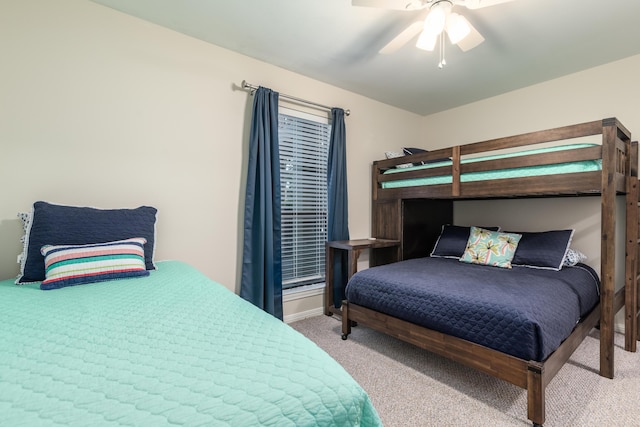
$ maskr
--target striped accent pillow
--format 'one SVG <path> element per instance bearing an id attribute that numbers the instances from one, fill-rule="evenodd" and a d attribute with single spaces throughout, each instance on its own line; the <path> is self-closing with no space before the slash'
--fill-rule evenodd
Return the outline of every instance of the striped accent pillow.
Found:
<path id="1" fill-rule="evenodd" d="M 80 245 L 46 245 L 41 248 L 41 252 L 45 260 L 45 272 L 46 278 L 40 285 L 41 290 L 50 290 L 70 286 L 131 277 L 148 276 L 150 272 L 145 269 L 145 262 L 144 245 L 147 239 L 141 238 L 132 238 L 118 241 L 104 243 Z"/>

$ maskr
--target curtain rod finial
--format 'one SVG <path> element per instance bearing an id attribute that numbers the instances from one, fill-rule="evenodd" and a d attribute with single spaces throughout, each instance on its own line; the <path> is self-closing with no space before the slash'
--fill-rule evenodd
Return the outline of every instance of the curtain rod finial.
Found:
<path id="1" fill-rule="evenodd" d="M 255 94 L 253 93 L 259 88 L 255 86 L 248 83 L 247 82 L 246 80 L 243 80 L 241 84 L 241 88 L 249 91 L 251 95 Z"/>

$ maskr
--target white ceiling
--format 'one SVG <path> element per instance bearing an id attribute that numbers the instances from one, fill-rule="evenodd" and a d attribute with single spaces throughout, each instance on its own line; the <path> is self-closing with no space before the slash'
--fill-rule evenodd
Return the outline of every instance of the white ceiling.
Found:
<path id="1" fill-rule="evenodd" d="M 447 65 L 442 70 L 437 67 L 439 53 L 419 50 L 411 43 L 391 55 L 380 55 L 377 51 L 423 12 L 395 11 L 351 6 L 351 0 L 92 0 L 126 13 L 248 56 L 421 115 L 434 113 L 627 57 L 640 53 L 640 0 L 518 0 L 477 10 L 456 7 L 487 40 L 467 53 L 447 43 L 445 50 Z"/>

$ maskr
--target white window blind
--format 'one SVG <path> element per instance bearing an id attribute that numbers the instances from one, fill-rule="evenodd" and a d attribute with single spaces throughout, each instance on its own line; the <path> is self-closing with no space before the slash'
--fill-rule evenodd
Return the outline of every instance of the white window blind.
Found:
<path id="1" fill-rule="evenodd" d="M 281 186 L 282 258 L 283 289 L 301 285 L 323 282 L 325 273 L 325 243 L 327 239 L 327 163 L 331 126 L 328 119 L 279 107 L 279 139 Z"/>

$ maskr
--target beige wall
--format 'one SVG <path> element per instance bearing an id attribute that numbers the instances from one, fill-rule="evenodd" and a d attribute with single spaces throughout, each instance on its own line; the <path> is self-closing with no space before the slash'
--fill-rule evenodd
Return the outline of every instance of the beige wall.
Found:
<path id="1" fill-rule="evenodd" d="M 637 76 L 637 70 L 640 65 L 640 55 L 618 61 L 512 92 L 425 117 L 422 121 L 422 128 L 425 136 L 422 143 L 440 147 L 460 143 L 466 143 L 554 127 L 612 117 L 616 117 L 632 131 L 637 138 L 640 133 L 640 109 L 638 102 L 640 95 L 640 81 Z"/>
<path id="2" fill-rule="evenodd" d="M 152 205 L 159 209 L 157 259 L 179 259 L 189 262 L 232 290 L 238 288 L 242 217 L 251 98 L 246 92 L 233 89 L 244 80 L 316 102 L 352 109 L 346 121 L 349 182 L 350 225 L 352 236 L 368 236 L 370 227 L 370 163 L 388 149 L 389 141 L 417 142 L 421 117 L 252 59 L 114 11 L 86 0 L 24 0 L 0 2 L 0 50 L 2 57 L 0 88 L 0 124 L 2 201 L 0 207 L 0 277 L 7 278 L 17 274 L 16 256 L 20 251 L 21 226 L 15 212 L 27 210 L 35 200 L 110 208 Z"/>

